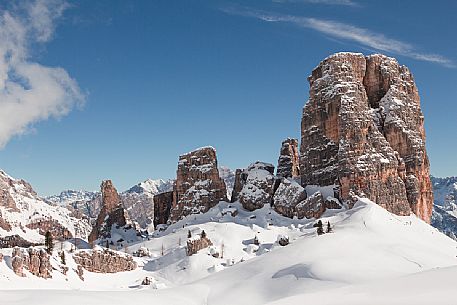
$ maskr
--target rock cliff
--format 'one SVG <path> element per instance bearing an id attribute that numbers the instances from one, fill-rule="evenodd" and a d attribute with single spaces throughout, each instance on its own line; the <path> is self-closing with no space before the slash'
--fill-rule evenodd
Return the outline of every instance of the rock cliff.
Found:
<path id="1" fill-rule="evenodd" d="M 179 157 L 177 176 L 173 192 L 173 200 L 170 215 L 170 221 L 174 222 L 188 215 L 207 211 L 214 206 L 220 201 L 227 201 L 225 182 L 220 178 L 219 174 L 215 149 L 211 147 L 203 147 L 183 155 Z"/>
<path id="2" fill-rule="evenodd" d="M 18 247 L 13 248 L 11 264 L 14 272 L 18 275 L 24 277 L 25 275 L 24 268 L 34 275 L 40 277 L 45 278 L 51 278 L 52 267 L 51 267 L 49 254 L 43 249 L 38 249 L 31 247 L 26 250 Z"/>
<path id="3" fill-rule="evenodd" d="M 130 255 L 124 254 L 106 249 L 102 250 L 80 251 L 74 254 L 73 257 L 76 263 L 81 266 L 88 271 L 92 272 L 101 273 L 113 273 L 134 270 L 137 266 L 133 259 Z"/>
<path id="4" fill-rule="evenodd" d="M 173 191 L 169 191 L 171 192 L 166 192 L 155 195 L 153 201 L 154 199 L 154 226 L 156 227 L 161 224 L 166 224 L 168 220 L 170 215 L 170 211 L 173 200 Z"/>
<path id="5" fill-rule="evenodd" d="M 404 66 L 399 65 L 395 59 L 377 54 L 366 57 L 357 53 L 337 53 L 327 58 L 316 67 L 309 78 L 310 88 L 309 100 L 303 110 L 301 129 L 300 164 L 301 180 L 302 185 L 337 185 L 339 189 L 339 197 L 350 205 L 355 195 L 365 196 L 397 215 L 408 215 L 411 211 L 424 220 L 430 222 L 433 201 L 433 197 L 429 175 L 429 163 L 425 148 L 425 134 L 419 96 L 411 72 Z"/>
<path id="6" fill-rule="evenodd" d="M 282 145 L 280 151 L 280 155 L 278 160 L 277 175 L 278 177 L 291 178 L 298 177 L 300 176 L 299 167 L 299 160 L 298 143 L 297 139 L 288 138 L 282 142 Z"/>
<path id="7" fill-rule="evenodd" d="M 127 233 L 127 231 L 136 231 L 126 211 L 121 203 L 120 197 L 116 189 L 113 185 L 111 180 L 106 180 L 102 182 L 101 187 L 102 207 L 95 223 L 93 229 L 88 238 L 89 243 L 93 243 L 97 240 L 104 239 L 110 239 L 113 237 L 112 231 L 117 229 L 116 240 L 110 240 L 113 242 L 122 242 L 127 239 L 122 235 L 128 235 L 132 236 L 132 234 L 124 234 L 122 232 Z"/>

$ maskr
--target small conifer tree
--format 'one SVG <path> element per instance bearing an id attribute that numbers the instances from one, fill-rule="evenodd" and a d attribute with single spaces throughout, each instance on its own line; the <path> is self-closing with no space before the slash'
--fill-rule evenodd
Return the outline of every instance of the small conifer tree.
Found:
<path id="1" fill-rule="evenodd" d="M 328 233 L 332 232 L 332 229 L 329 221 L 328 220 L 327 226 L 326 233 Z"/>
<path id="2" fill-rule="evenodd" d="M 253 241 L 255 245 L 259 245 L 260 244 L 258 239 L 256 235 L 254 238 L 254 241 Z"/>
<path id="3" fill-rule="evenodd" d="M 323 225 L 321 220 L 319 220 L 317 224 L 317 234 L 320 235 L 324 234 Z"/>
<path id="4" fill-rule="evenodd" d="M 65 254 L 63 250 L 62 250 L 60 254 L 61 262 L 63 265 L 67 265 L 66 264 Z"/>
<path id="5" fill-rule="evenodd" d="M 48 230 L 45 235 L 45 241 L 46 251 L 50 254 L 52 253 L 53 247 L 53 240 L 52 235 Z"/>
<path id="6" fill-rule="evenodd" d="M 203 230 L 201 233 L 201 238 L 203 238 L 201 239 L 206 238 L 206 232 Z"/>
<path id="7" fill-rule="evenodd" d="M 192 236 L 191 232 L 192 231 L 188 230 L 187 238 L 191 238 Z"/>

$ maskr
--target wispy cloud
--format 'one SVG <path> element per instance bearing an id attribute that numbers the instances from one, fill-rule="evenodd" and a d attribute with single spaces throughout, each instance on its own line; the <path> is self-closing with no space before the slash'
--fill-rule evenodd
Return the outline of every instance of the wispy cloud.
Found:
<path id="1" fill-rule="evenodd" d="M 272 0 L 273 2 L 280 3 L 305 3 L 314 4 L 333 5 L 352 6 L 358 6 L 358 3 L 354 1 L 350 0 Z"/>
<path id="2" fill-rule="evenodd" d="M 388 37 L 383 34 L 374 32 L 367 29 L 348 24 L 335 21 L 306 17 L 300 17 L 289 15 L 276 14 L 248 9 L 243 10 L 233 9 L 223 9 L 227 13 L 256 18 L 268 22 L 283 22 L 290 23 L 303 28 L 311 29 L 331 37 L 343 40 L 355 42 L 365 47 L 408 57 L 421 61 L 425 61 L 442 65 L 446 67 L 456 67 L 453 61 L 443 56 L 437 54 L 423 53 L 419 51 L 412 44 Z"/>
<path id="3" fill-rule="evenodd" d="M 30 48 L 34 45 L 47 43 L 53 36 L 56 20 L 61 17 L 64 11 L 68 6 L 66 2 L 59 0 L 36 0 L 32 2 L 23 2 L 7 10 L 0 11 L 0 132 L 0 148 L 3 148 L 12 137 L 23 134 L 29 131 L 34 123 L 53 117 L 58 118 L 68 114 L 75 106 L 83 104 L 85 99 L 77 84 L 62 67 L 47 67 L 31 60 L 30 55 Z"/>

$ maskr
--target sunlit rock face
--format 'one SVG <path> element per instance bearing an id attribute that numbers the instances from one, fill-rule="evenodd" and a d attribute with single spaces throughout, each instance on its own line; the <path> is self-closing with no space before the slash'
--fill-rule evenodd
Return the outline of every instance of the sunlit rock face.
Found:
<path id="1" fill-rule="evenodd" d="M 111 232 L 112 228 L 128 227 L 129 229 L 133 229 L 132 223 L 126 211 L 121 203 L 121 199 L 111 180 L 106 180 L 102 182 L 101 187 L 102 207 L 96 221 L 92 231 L 88 239 L 90 243 L 94 243 L 97 240 L 111 238 Z"/>
<path id="2" fill-rule="evenodd" d="M 310 89 L 309 100 L 303 110 L 301 129 L 300 164 L 301 185 L 339 185 L 339 198 L 351 204 L 355 195 L 367 197 L 397 215 L 408 215 L 411 211 L 429 223 L 433 204 L 433 195 L 429 175 L 429 163 L 425 147 L 424 119 L 420 107 L 420 99 L 413 77 L 407 67 L 398 64 L 397 60 L 378 54 L 367 56 L 357 53 L 338 53 L 328 57 L 317 66 L 309 77 Z"/>
<path id="3" fill-rule="evenodd" d="M 212 147 L 202 147 L 179 157 L 176 182 L 175 182 L 173 194 L 173 200 L 170 215 L 170 221 L 174 222 L 188 215 L 202 212 L 206 212 L 220 201 L 227 201 L 227 193 L 224 181 L 219 174 L 216 154 L 216 150 Z"/>
<path id="4" fill-rule="evenodd" d="M 288 138 L 282 142 L 279 159 L 278 158 L 277 176 L 285 178 L 292 178 L 299 177 L 300 174 L 299 169 L 299 160 L 298 143 L 297 139 Z"/>

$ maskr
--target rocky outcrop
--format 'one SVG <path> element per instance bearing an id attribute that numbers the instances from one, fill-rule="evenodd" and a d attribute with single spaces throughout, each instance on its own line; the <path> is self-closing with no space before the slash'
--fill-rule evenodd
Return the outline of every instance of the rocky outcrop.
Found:
<path id="1" fill-rule="evenodd" d="M 47 218 L 38 219 L 26 225 L 27 228 L 32 229 L 37 229 L 40 235 L 45 235 L 49 231 L 55 239 L 68 239 L 73 237 L 70 231 L 65 227 L 60 224 L 57 220 L 50 217 L 45 217 Z"/>
<path id="2" fill-rule="evenodd" d="M 52 268 L 49 260 L 50 258 L 49 254 L 43 249 L 38 249 L 31 247 L 26 250 L 18 247 L 13 248 L 11 264 L 14 272 L 18 275 L 24 277 L 25 275 L 24 268 L 34 275 L 40 277 L 47 279 L 52 277 L 51 272 L 52 272 Z"/>
<path id="3" fill-rule="evenodd" d="M 296 206 L 307 198 L 307 194 L 304 188 L 294 181 L 283 178 L 279 186 L 274 195 L 273 200 L 273 206 L 276 212 L 282 215 L 287 217 L 292 218 L 297 215 L 297 211 Z"/>
<path id="4" fill-rule="evenodd" d="M 227 201 L 225 182 L 220 178 L 217 165 L 216 150 L 211 147 L 204 147 L 180 156 L 177 171 L 177 177 L 173 192 L 173 201 L 170 216 L 170 221 L 175 222 L 188 215 L 197 213 L 206 212 L 220 201 Z"/>
<path id="5" fill-rule="evenodd" d="M 301 128 L 300 167 L 302 185 L 339 185 L 339 198 L 351 204 L 355 195 L 365 196 L 397 215 L 408 215 L 411 211 L 427 222 L 430 221 L 433 198 L 429 176 L 429 164 L 425 148 L 425 135 L 419 97 L 412 75 L 405 66 L 400 66 L 395 59 L 378 54 L 366 57 L 361 54 L 351 53 L 337 53 L 322 61 L 308 79 L 310 84 L 310 98 L 303 110 L 302 124 Z"/>
<path id="6" fill-rule="evenodd" d="M 274 175 L 274 166 L 271 164 L 258 161 L 243 170 L 237 170 L 234 190 L 232 196 L 232 200 L 237 200 L 242 204 L 244 208 L 250 211 L 261 208 L 266 204 L 271 204 L 273 197 L 277 182 L 278 181 Z"/>
<path id="7" fill-rule="evenodd" d="M 160 224 L 166 224 L 169 218 L 170 214 L 170 212 L 173 200 L 173 191 L 169 191 L 171 192 L 166 192 L 155 195 L 153 201 L 154 199 L 154 226 L 156 227 Z"/>
<path id="8" fill-rule="evenodd" d="M 324 197 L 320 191 L 317 191 L 313 193 L 308 197 L 305 189 L 293 180 L 282 178 L 281 182 L 274 195 L 273 200 L 274 204 L 273 205 L 275 211 L 284 216 L 291 218 L 296 217 L 300 219 L 303 218 L 320 218 L 327 209 L 341 209 L 341 206 L 336 198 L 332 197 L 328 197 L 324 199 Z"/>
<path id="9" fill-rule="evenodd" d="M 191 255 L 195 254 L 202 249 L 207 248 L 213 245 L 210 239 L 205 236 L 206 237 L 201 237 L 190 239 L 187 242 L 186 252 L 187 256 L 191 256 Z"/>
<path id="10" fill-rule="evenodd" d="M 231 200 L 230 200 L 232 203 L 238 200 L 239 193 L 240 193 L 242 188 L 245 183 L 247 178 L 247 174 L 244 169 L 236 169 L 235 174 L 235 179 L 231 197 Z"/>
<path id="11" fill-rule="evenodd" d="M 288 138 L 282 142 L 279 159 L 278 158 L 277 177 L 292 178 L 299 177 L 300 175 L 299 166 L 300 168 L 299 161 L 298 140 L 296 139 Z"/>
<path id="12" fill-rule="evenodd" d="M 16 234 L 12 235 L 10 235 L 2 237 L 0 237 L 0 248 L 11 248 L 15 247 L 28 248 L 28 247 L 41 245 L 43 243 L 33 243 L 28 241 L 20 236 Z"/>
<path id="13" fill-rule="evenodd" d="M 76 263 L 81 266 L 85 269 L 90 272 L 103 273 L 114 273 L 133 270 L 136 269 L 137 265 L 133 260 L 133 258 L 129 255 L 119 253 L 106 249 L 103 250 L 80 251 L 74 254 L 73 257 Z"/>
<path id="14" fill-rule="evenodd" d="M 122 227 L 126 230 L 134 229 L 128 214 L 122 205 L 121 201 L 116 189 L 110 180 L 104 180 L 101 185 L 102 203 L 102 207 L 96 221 L 92 231 L 89 237 L 89 242 L 94 243 L 98 239 L 107 239 L 111 238 L 111 230 L 114 228 L 118 229 Z"/>

